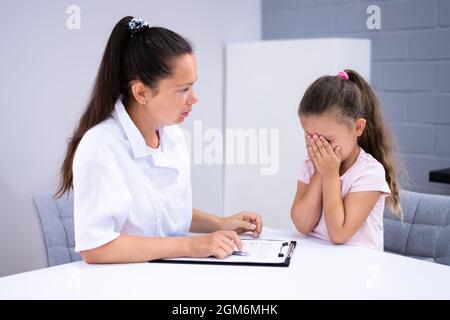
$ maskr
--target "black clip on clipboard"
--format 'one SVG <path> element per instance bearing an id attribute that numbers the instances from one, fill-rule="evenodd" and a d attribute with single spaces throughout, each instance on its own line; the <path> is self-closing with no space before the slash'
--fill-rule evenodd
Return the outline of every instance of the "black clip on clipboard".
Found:
<path id="1" fill-rule="evenodd" d="M 260 256 L 259 251 L 254 254 L 238 255 L 231 255 L 224 259 L 220 259 L 212 257 L 204 258 L 177 258 L 148 261 L 154 263 L 169 263 L 192 264 L 205 264 L 228 265 L 251 266 L 282 267 L 288 267 L 290 264 L 292 256 L 297 244 L 297 241 L 264 239 L 242 239 L 244 246 L 244 252 L 247 244 L 266 246 L 261 249 L 263 250 L 267 250 L 270 255 L 263 258 Z M 279 247 L 275 244 L 279 242 Z"/>

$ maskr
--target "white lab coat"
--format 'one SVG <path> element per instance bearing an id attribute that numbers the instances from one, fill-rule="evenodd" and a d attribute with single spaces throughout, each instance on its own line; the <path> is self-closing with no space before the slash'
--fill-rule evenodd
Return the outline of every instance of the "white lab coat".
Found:
<path id="1" fill-rule="evenodd" d="M 159 149 L 153 149 L 146 145 L 144 138 L 132 121 L 119 98 L 112 116 L 89 130 L 83 137 L 76 151 L 73 164 L 75 251 L 81 251 L 99 247 L 113 240 L 121 234 L 145 236 L 174 236 L 187 234 L 192 220 L 192 197 L 190 175 L 190 161 L 184 137 L 180 128 L 175 125 L 159 128 L 160 144 Z"/>

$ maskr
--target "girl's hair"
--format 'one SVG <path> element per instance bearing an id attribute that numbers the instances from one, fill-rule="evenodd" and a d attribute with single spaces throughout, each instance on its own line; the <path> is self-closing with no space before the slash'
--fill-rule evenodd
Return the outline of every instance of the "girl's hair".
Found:
<path id="1" fill-rule="evenodd" d="M 345 70 L 348 76 L 348 80 L 342 76 L 325 76 L 321 77 L 312 83 L 306 91 L 300 103 L 298 115 L 320 115 L 327 111 L 337 108 L 338 112 L 337 115 L 338 121 L 342 122 L 350 126 L 352 122 L 363 117 L 366 121 L 366 125 L 363 133 L 358 139 L 359 146 L 369 153 L 382 164 L 385 170 L 385 177 L 391 191 L 391 195 L 387 200 L 387 205 L 394 211 L 397 216 L 402 217 L 402 210 L 399 199 L 399 186 L 396 179 L 396 169 L 394 165 L 395 142 L 387 126 L 383 120 L 378 100 L 370 86 L 359 73 L 352 70 Z"/>
<path id="2" fill-rule="evenodd" d="M 157 92 L 159 80 L 172 76 L 174 59 L 185 54 L 192 54 L 192 46 L 185 38 L 170 30 L 159 27 L 151 27 L 141 20 L 128 16 L 121 19 L 114 27 L 107 43 L 88 104 L 75 129 L 73 134 L 68 140 L 67 152 L 60 173 L 60 183 L 55 196 L 59 197 L 73 188 L 73 179 L 72 164 L 76 150 L 83 136 L 88 130 L 111 116 L 116 102 L 120 97 L 126 106 L 131 96 L 130 81 L 139 80 Z"/>

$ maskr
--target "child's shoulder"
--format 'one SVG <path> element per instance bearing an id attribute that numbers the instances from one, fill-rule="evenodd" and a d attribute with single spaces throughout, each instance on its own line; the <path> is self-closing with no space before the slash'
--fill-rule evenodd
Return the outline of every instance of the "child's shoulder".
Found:
<path id="1" fill-rule="evenodd" d="M 360 154 L 358 158 L 357 163 L 355 166 L 356 171 L 358 171 L 368 173 L 375 173 L 382 174 L 384 177 L 385 171 L 385 170 L 382 164 L 369 153 L 368 153 L 362 148 L 360 148 Z"/>
<path id="2" fill-rule="evenodd" d="M 382 164 L 370 154 L 361 148 L 360 154 L 356 163 L 347 177 L 343 179 L 343 188 L 346 192 L 379 191 L 387 195 L 390 194 L 390 190 L 386 180 L 385 170 Z"/>

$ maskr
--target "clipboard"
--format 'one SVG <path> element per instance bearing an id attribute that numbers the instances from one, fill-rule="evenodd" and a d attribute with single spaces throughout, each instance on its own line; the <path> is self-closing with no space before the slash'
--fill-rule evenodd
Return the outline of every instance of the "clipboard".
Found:
<path id="1" fill-rule="evenodd" d="M 288 267 L 297 244 L 297 242 L 289 240 L 257 239 L 242 239 L 244 255 L 236 254 L 231 255 L 223 259 L 219 259 L 214 257 L 202 258 L 174 258 L 148 261 L 152 263 L 169 263 L 192 264 L 208 264 L 229 265 L 252 266 L 283 267 Z"/>

